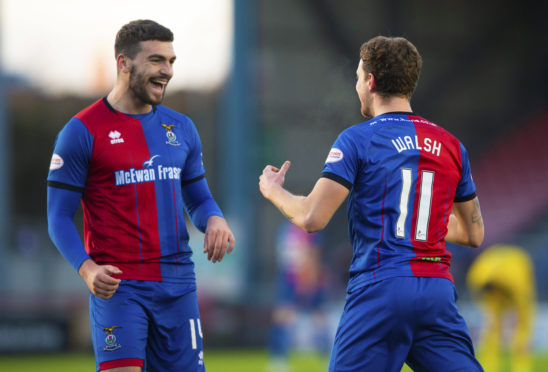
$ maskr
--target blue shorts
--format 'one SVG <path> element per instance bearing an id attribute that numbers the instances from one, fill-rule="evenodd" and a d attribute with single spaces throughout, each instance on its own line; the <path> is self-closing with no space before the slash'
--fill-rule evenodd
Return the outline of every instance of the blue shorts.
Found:
<path id="1" fill-rule="evenodd" d="M 122 280 L 117 291 L 108 301 L 90 294 L 90 318 L 92 338 L 97 367 L 97 371 L 111 368 L 129 366 L 141 366 L 143 371 L 190 371 L 195 372 L 204 371 L 202 333 L 195 286 L 151 281 Z"/>
<path id="2" fill-rule="evenodd" d="M 456 304 L 457 295 L 454 285 L 450 280 L 442 278 L 408 277 L 394 277 L 360 288 L 347 295 L 346 304 L 337 331 L 329 368 L 329 372 L 370 371 L 399 372 L 405 361 L 414 371 L 484 371 L 475 357 L 471 339 L 465 322 L 458 312 Z"/>

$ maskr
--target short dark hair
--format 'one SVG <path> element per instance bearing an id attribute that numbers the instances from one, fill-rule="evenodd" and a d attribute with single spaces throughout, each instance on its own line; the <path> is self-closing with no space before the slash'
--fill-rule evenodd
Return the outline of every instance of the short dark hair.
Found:
<path id="1" fill-rule="evenodd" d="M 363 62 L 363 67 L 366 73 L 371 73 L 375 78 L 377 92 L 381 95 L 386 97 L 393 96 L 402 96 L 410 99 L 417 84 L 422 64 L 422 59 L 415 46 L 403 37 L 393 37 L 377 36 L 362 44 L 360 51 L 360 57 Z"/>
<path id="2" fill-rule="evenodd" d="M 117 33 L 115 43 L 115 58 L 120 54 L 125 55 L 130 58 L 134 58 L 140 50 L 140 42 L 144 41 L 155 40 L 170 42 L 174 40 L 173 33 L 167 28 L 151 20 L 135 20 L 123 26 Z"/>

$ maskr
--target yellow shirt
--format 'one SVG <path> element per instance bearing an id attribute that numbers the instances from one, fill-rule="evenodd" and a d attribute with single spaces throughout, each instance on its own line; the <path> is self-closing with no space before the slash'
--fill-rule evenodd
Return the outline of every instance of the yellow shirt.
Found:
<path id="1" fill-rule="evenodd" d="M 506 245 L 495 245 L 488 248 L 478 256 L 472 264 L 467 275 L 467 283 L 469 288 L 475 291 L 481 290 L 485 285 L 489 283 L 503 289 L 509 293 L 513 302 L 520 302 L 523 300 L 532 300 L 536 295 L 533 265 L 530 257 L 521 247 Z"/>

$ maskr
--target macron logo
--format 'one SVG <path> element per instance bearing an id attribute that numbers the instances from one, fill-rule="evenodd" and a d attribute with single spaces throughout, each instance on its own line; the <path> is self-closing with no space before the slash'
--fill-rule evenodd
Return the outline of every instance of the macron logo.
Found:
<path id="1" fill-rule="evenodd" d="M 115 130 L 114 131 L 110 131 L 109 135 L 107 136 L 111 138 L 111 139 L 110 143 L 112 144 L 123 143 L 124 141 L 122 137 L 121 139 L 121 133 Z"/>

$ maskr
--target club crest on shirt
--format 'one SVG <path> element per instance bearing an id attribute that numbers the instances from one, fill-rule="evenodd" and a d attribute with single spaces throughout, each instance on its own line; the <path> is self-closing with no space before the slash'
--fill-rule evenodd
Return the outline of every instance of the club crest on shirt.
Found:
<path id="1" fill-rule="evenodd" d="M 115 326 L 111 327 L 106 327 L 102 330 L 106 332 L 106 336 L 105 340 L 106 346 L 104 347 L 104 351 L 113 351 L 118 349 L 121 348 L 121 345 L 117 343 L 117 339 L 113 332 L 114 332 L 114 329 L 119 328 L 123 328 L 119 326 Z"/>
<path id="2" fill-rule="evenodd" d="M 167 144 L 175 146 L 179 146 L 180 144 L 177 140 L 177 138 L 175 134 L 172 130 L 173 127 L 175 127 L 175 125 L 171 125 L 161 124 L 166 130 L 166 136 L 168 140 L 166 143 Z"/>
<path id="3" fill-rule="evenodd" d="M 337 162 L 343 159 L 344 155 L 342 151 L 340 149 L 336 148 L 332 148 L 329 153 L 327 158 L 325 162 L 328 163 L 332 163 Z"/>

